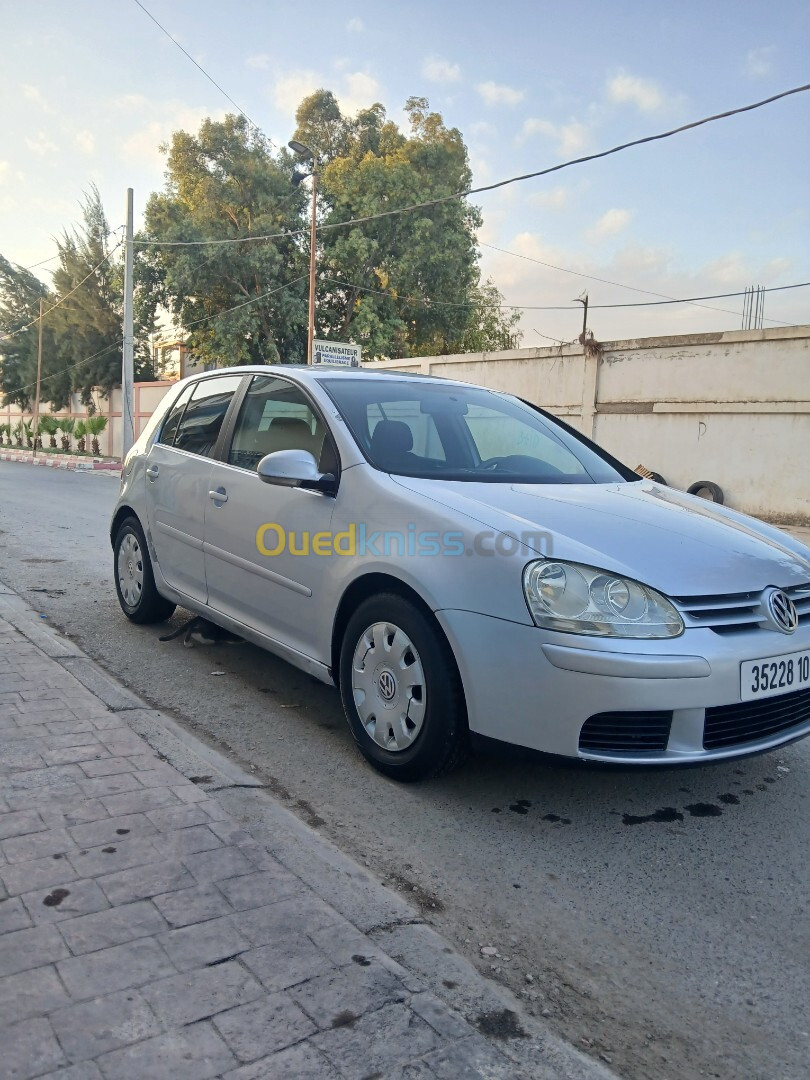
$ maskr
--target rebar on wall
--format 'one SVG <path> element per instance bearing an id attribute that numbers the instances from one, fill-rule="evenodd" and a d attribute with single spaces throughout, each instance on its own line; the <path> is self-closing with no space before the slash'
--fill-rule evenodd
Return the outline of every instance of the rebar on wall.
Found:
<path id="1" fill-rule="evenodd" d="M 742 330 L 763 329 L 764 317 L 765 288 L 761 286 L 751 286 L 745 290 L 742 319 Z"/>

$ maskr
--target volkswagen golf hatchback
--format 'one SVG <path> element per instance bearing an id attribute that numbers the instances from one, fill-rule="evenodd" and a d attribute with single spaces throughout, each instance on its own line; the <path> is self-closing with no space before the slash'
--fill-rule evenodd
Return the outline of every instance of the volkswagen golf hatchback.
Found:
<path id="1" fill-rule="evenodd" d="M 111 528 L 117 594 L 125 615 L 136 624 L 165 620 L 179 604 L 339 687 L 348 723 L 360 749 L 373 766 L 402 781 L 445 772 L 461 760 L 473 735 L 572 758 L 649 766 L 712 761 L 770 749 L 810 733 L 810 550 L 773 527 L 640 477 L 558 419 L 515 397 L 463 383 L 389 372 L 282 366 L 226 369 L 176 383 L 126 458 Z"/>

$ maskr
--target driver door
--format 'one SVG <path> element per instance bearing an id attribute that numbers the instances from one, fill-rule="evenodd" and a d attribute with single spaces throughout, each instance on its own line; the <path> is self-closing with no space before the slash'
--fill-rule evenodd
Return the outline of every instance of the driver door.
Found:
<path id="1" fill-rule="evenodd" d="M 236 620 L 313 657 L 323 584 L 335 556 L 314 551 L 313 537 L 330 530 L 335 498 L 317 491 L 269 485 L 259 479 L 256 469 L 264 455 L 278 450 L 301 449 L 310 452 L 321 465 L 338 475 L 337 454 L 323 418 L 298 386 L 278 376 L 254 375 L 219 462 L 214 463 L 209 485 L 223 498 L 207 504 L 205 523 L 205 561 L 209 605 Z"/>

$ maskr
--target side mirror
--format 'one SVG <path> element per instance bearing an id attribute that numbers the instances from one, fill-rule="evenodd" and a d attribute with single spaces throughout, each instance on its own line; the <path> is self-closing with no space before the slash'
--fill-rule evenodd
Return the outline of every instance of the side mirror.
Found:
<path id="1" fill-rule="evenodd" d="M 291 487 L 301 487 L 331 493 L 336 489 L 336 477 L 331 473 L 321 473 L 313 455 L 307 451 L 299 449 L 290 449 L 270 453 L 260 460 L 257 470 L 259 478 L 266 483 L 278 486 Z"/>

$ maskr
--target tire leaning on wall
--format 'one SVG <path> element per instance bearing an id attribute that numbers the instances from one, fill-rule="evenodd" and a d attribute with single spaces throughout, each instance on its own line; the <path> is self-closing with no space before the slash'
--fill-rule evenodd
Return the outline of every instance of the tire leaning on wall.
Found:
<path id="1" fill-rule="evenodd" d="M 722 489 L 716 483 L 709 481 L 702 480 L 693 484 L 687 489 L 687 493 L 701 497 L 709 501 L 723 505 L 724 501 L 724 494 Z"/>

